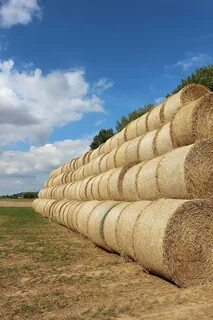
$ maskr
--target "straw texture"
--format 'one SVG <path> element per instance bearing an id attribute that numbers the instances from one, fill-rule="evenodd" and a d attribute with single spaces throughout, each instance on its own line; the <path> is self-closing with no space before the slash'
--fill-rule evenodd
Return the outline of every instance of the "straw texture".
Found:
<path id="1" fill-rule="evenodd" d="M 199 284 L 205 281 L 212 280 L 213 274 L 212 252 L 213 226 L 213 203 L 208 201 L 194 200 L 195 201 L 185 200 L 160 199 L 145 208 L 141 213 L 135 228 L 134 237 L 134 250 L 137 260 L 140 261 L 145 268 L 150 271 L 171 280 L 181 287 L 190 285 Z"/>

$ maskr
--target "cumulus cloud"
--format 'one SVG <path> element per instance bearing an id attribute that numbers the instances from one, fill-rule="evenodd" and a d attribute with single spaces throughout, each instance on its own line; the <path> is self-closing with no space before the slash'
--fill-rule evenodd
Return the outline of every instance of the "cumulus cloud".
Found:
<path id="1" fill-rule="evenodd" d="M 90 94 L 90 86 L 85 77 L 85 72 L 81 70 L 69 70 L 65 71 L 59 70 L 53 71 L 43 75 L 42 69 L 29 69 L 20 71 L 15 67 L 13 59 L 0 62 L 0 125 L 1 144 L 6 144 L 18 141 L 22 141 L 31 144 L 44 144 L 54 128 L 63 126 L 74 121 L 79 121 L 85 113 L 92 112 L 104 112 L 103 102 L 97 94 Z"/>
<path id="2" fill-rule="evenodd" d="M 48 176 L 50 171 L 77 156 L 89 150 L 90 138 L 83 138 L 85 139 L 72 140 L 70 139 L 62 141 L 58 141 L 52 144 L 46 144 L 40 147 L 31 146 L 29 150 L 24 152 L 22 151 L 9 151 L 1 152 L 0 157 L 0 194 L 11 194 L 16 192 L 29 191 L 34 191 L 31 189 L 40 189 L 44 181 Z"/>
<path id="3" fill-rule="evenodd" d="M 174 64 L 170 66 L 166 66 L 166 68 L 180 68 L 185 71 L 191 68 L 200 67 L 206 64 L 211 63 L 212 59 L 209 55 L 205 53 L 201 53 L 195 54 L 191 52 L 189 52 L 186 54 L 186 58 L 178 61 Z"/>
<path id="4" fill-rule="evenodd" d="M 33 18 L 36 17 L 41 17 L 41 9 L 39 5 L 37 0 L 6 0 L 8 1 L 3 1 L 3 3 L 0 8 L 0 25 L 5 28 L 9 28 L 15 25 L 19 24 L 26 25 L 32 22 Z"/>

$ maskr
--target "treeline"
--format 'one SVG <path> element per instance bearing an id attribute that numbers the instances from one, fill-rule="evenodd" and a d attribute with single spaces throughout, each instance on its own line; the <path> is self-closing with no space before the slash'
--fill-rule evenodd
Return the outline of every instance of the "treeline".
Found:
<path id="1" fill-rule="evenodd" d="M 19 199 L 21 198 L 26 199 L 30 199 L 37 198 L 38 194 L 38 192 L 23 192 L 19 193 L 10 195 L 4 195 L 0 196 L 0 199 Z"/>
<path id="2" fill-rule="evenodd" d="M 121 119 L 116 122 L 115 131 L 111 128 L 107 129 L 101 129 L 95 137 L 94 137 L 92 142 L 90 146 L 91 150 L 96 148 L 107 140 L 112 136 L 123 129 L 130 122 L 136 119 L 148 111 L 153 107 L 153 104 L 147 104 L 137 109 L 130 113 L 126 116 L 122 116 Z M 204 67 L 196 69 L 195 72 L 190 75 L 185 79 L 182 79 L 178 85 L 171 93 L 167 95 L 167 97 L 177 92 L 182 89 L 182 88 L 188 84 L 196 83 L 197 84 L 201 84 L 207 86 L 212 92 L 213 90 L 213 65 L 209 65 Z"/>

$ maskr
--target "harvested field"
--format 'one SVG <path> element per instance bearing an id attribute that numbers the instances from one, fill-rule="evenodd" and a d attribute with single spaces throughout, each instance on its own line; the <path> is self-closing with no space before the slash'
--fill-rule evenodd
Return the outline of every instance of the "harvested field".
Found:
<path id="1" fill-rule="evenodd" d="M 32 203 L 34 199 L 32 200 L 26 199 L 25 201 L 24 199 L 16 200 L 6 199 L 8 200 L 0 200 L 0 208 L 2 207 L 15 208 L 26 207 L 30 207 L 30 208 L 32 207 Z"/>
<path id="2" fill-rule="evenodd" d="M 129 260 L 125 260 L 119 256 L 100 249 L 78 234 L 47 220 L 34 212 L 29 208 L 0 208 L 0 285 L 1 289 L 0 310 L 0 319 L 4 320 L 43 319 L 79 320 L 102 319 L 133 320 L 140 319 L 144 320 L 170 319 L 174 320 L 185 319 L 212 319 L 213 311 L 213 285 L 211 284 L 181 289 L 162 279 L 144 272 L 141 266 Z"/>

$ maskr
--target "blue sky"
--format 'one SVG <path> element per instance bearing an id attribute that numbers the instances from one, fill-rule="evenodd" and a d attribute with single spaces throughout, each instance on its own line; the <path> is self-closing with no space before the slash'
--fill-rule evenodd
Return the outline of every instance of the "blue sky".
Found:
<path id="1" fill-rule="evenodd" d="M 152 0 L 146 1 L 130 0 L 101 1 L 75 0 L 7 0 L 0 2 L 0 49 L 1 59 L 0 82 L 0 117 L 2 117 L 0 133 L 2 135 L 0 169 L 0 187 L 2 186 L 0 193 L 18 191 L 24 188 L 29 189 L 34 182 L 29 183 L 31 176 L 39 188 L 50 169 L 86 150 L 93 135 L 101 128 L 114 127 L 117 119 L 145 103 L 154 103 L 175 88 L 177 84 L 197 67 L 213 63 L 213 0 Z M 9 178 L 10 183 L 5 188 L 5 183 Z"/>

